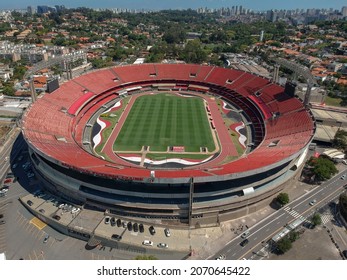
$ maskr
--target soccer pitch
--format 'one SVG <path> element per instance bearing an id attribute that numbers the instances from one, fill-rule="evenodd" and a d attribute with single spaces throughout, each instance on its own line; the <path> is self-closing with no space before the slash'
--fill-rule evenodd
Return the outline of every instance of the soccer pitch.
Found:
<path id="1" fill-rule="evenodd" d="M 210 152 L 215 150 L 215 146 L 210 127 L 210 124 L 206 114 L 204 102 L 202 98 L 196 97 L 180 97 L 176 95 L 167 93 L 162 93 L 158 94 L 141 96 L 136 99 L 116 140 L 113 147 L 114 151 L 140 151 L 143 146 L 150 146 L 150 151 L 167 151 L 168 146 L 184 146 L 186 152 L 200 152 L 200 147 L 207 147 Z"/>

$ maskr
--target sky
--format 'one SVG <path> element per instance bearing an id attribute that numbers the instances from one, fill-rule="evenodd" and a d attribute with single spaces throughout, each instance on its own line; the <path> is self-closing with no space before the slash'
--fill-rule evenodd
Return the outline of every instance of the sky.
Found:
<path id="1" fill-rule="evenodd" d="M 347 0 L 265 0 L 71 0 L 19 0 L 5 1 L 1 0 L 0 9 L 18 9 L 25 8 L 28 6 L 46 5 L 50 6 L 59 5 L 64 5 L 68 8 L 82 7 L 99 8 L 107 8 L 152 9 L 160 10 L 161 9 L 185 9 L 190 8 L 194 9 L 200 7 L 207 7 L 212 8 L 237 6 L 241 5 L 246 8 L 259 11 L 273 9 L 292 9 L 301 8 L 305 9 L 310 8 L 332 8 L 340 10 L 343 6 L 347 6 Z"/>

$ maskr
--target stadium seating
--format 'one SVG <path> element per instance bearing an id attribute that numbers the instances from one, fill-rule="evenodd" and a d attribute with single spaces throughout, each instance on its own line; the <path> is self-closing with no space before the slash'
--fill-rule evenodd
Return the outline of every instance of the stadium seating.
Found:
<path id="1" fill-rule="evenodd" d="M 225 71 L 225 69 L 223 68 L 214 68 L 210 74 L 206 77 L 204 81 L 208 83 L 210 83 L 218 85 L 224 85 L 229 81 L 231 82 L 236 80 L 245 73 L 241 71 L 233 70 Z"/>
<path id="2" fill-rule="evenodd" d="M 143 64 L 118 67 L 96 71 L 62 84 L 59 89 L 38 99 L 26 112 L 23 122 L 23 129 L 24 135 L 28 142 L 43 153 L 65 164 L 80 168 L 84 168 L 82 172 L 94 172 L 111 176 L 150 177 L 150 171 L 127 162 L 117 157 L 113 157 L 114 162 L 111 164 L 89 154 L 80 148 L 84 126 L 99 107 L 117 97 L 113 92 L 124 83 L 129 87 L 143 83 L 148 86 L 151 82 L 159 83 L 163 80 L 169 80 L 186 89 L 188 85 L 207 86 L 212 93 L 220 96 L 243 111 L 247 115 L 250 126 L 253 132 L 255 149 L 247 155 L 227 164 L 220 164 L 228 153 L 223 148 L 221 156 L 196 168 L 190 167 L 180 170 L 156 170 L 156 176 L 165 178 L 184 177 L 201 177 L 226 174 L 245 171 L 276 163 L 296 153 L 310 141 L 314 130 L 314 123 L 311 116 L 306 110 L 298 99 L 290 98 L 284 93 L 284 89 L 278 85 L 271 83 L 266 79 L 241 71 L 209 66 L 182 64 Z M 76 116 L 69 115 L 65 112 L 88 91 L 94 93 L 95 97 L 92 102 L 82 106 Z M 272 112 L 279 112 L 278 117 L 272 118 Z M 278 145 L 269 145 L 275 141 Z"/>
<path id="3" fill-rule="evenodd" d="M 117 84 L 114 79 L 116 78 L 115 74 L 109 69 L 102 69 L 104 70 L 97 71 L 84 75 L 78 77 L 73 80 L 75 83 L 80 85 L 84 87 L 89 91 L 95 93 L 100 93 L 105 91 L 113 87 Z"/>

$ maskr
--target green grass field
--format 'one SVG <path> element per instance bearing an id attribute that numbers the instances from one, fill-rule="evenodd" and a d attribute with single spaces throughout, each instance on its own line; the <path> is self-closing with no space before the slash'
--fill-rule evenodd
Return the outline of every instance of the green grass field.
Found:
<path id="1" fill-rule="evenodd" d="M 150 151 L 166 151 L 168 146 L 184 146 L 186 152 L 199 152 L 201 147 L 207 147 L 209 151 L 213 151 L 215 147 L 210 128 L 210 125 L 205 112 L 204 103 L 202 99 L 197 97 L 184 98 L 171 94 L 163 93 L 154 95 L 146 95 L 138 97 L 133 105 L 121 130 L 114 144 L 113 149 L 117 151 L 137 151 L 141 150 L 142 146 L 150 146 Z"/>

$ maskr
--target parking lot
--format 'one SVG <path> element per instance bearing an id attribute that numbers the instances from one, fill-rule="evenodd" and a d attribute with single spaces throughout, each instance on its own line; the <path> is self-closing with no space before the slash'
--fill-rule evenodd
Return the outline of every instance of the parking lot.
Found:
<path id="1" fill-rule="evenodd" d="M 105 223 L 105 214 L 99 211 L 83 210 L 79 207 L 48 194 L 40 191 L 41 187 L 33 174 L 26 149 L 22 149 L 15 158 L 8 162 L 9 170 L 6 176 L 6 184 L 0 187 L 5 188 L 4 195 L 0 197 L 0 214 L 4 216 L 0 220 L 5 224 L 0 224 L 0 251 L 5 252 L 7 259 L 131 259 L 140 254 L 150 254 L 155 255 L 160 259 L 182 259 L 186 254 L 187 244 L 183 252 L 171 251 L 170 244 L 181 244 L 178 240 L 179 236 L 171 238 L 165 235 L 164 229 L 155 228 L 155 235 L 150 234 L 149 225 L 144 225 L 140 233 L 140 226 L 132 221 L 122 220 L 120 227 L 113 223 Z M 44 217 L 54 217 L 55 221 L 78 232 L 85 231 L 93 231 L 111 242 L 105 242 L 94 248 L 87 248 L 87 241 L 77 239 L 63 234 L 49 226 Z M 112 237 L 117 235 L 123 236 L 119 246 L 113 246 Z M 26 207 L 35 209 L 38 213 L 39 220 Z M 145 239 L 153 242 L 152 246 L 144 245 Z M 22 204 L 18 198 L 24 198 Z M 132 228 L 128 228 L 130 224 Z"/>

